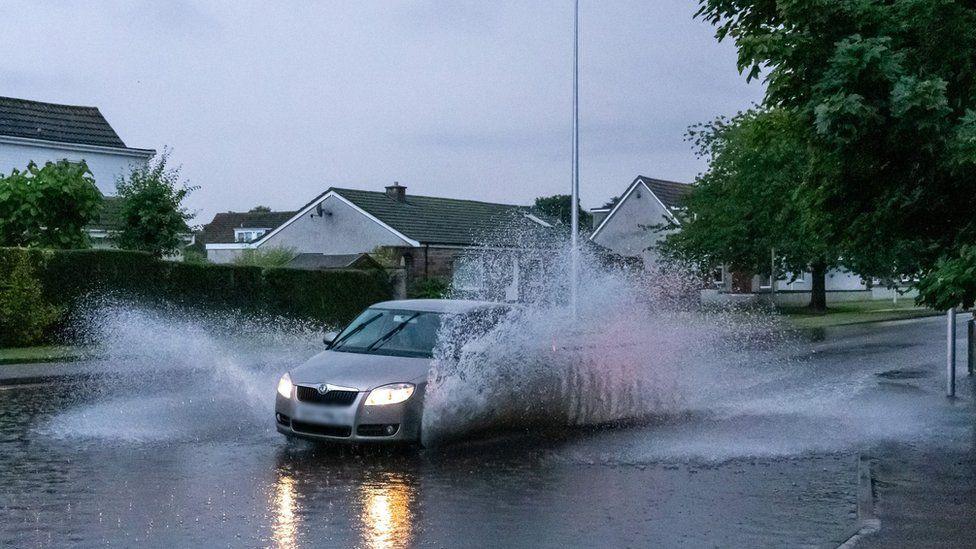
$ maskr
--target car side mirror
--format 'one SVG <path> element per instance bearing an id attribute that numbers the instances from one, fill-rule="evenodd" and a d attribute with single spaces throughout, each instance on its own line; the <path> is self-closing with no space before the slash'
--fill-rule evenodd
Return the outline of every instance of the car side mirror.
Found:
<path id="1" fill-rule="evenodd" d="M 334 331 L 330 331 L 323 334 L 323 343 L 325 344 L 326 348 L 330 348 L 337 337 L 338 333 Z"/>

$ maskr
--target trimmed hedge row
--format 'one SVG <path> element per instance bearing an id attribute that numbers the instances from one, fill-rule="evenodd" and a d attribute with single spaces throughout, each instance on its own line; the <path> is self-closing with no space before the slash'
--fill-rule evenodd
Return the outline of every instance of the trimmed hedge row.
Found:
<path id="1" fill-rule="evenodd" d="M 384 271 L 312 271 L 280 268 L 266 269 L 228 265 L 182 263 L 158 260 L 143 252 L 116 250 L 46 250 L 15 248 L 0 248 L 0 280 L 7 276 L 19 257 L 27 256 L 43 286 L 45 298 L 51 303 L 73 310 L 83 297 L 109 293 L 146 302 L 166 301 L 186 306 L 213 309 L 236 309 L 249 313 L 258 313 L 314 320 L 330 326 L 346 323 L 368 305 L 392 298 L 392 285 Z"/>

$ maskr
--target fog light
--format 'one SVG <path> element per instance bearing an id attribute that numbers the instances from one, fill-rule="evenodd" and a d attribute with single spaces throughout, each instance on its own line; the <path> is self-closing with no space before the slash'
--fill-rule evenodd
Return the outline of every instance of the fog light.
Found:
<path id="1" fill-rule="evenodd" d="M 393 425 L 386 425 L 385 430 L 387 435 L 391 435 L 395 433 L 397 428 Z"/>

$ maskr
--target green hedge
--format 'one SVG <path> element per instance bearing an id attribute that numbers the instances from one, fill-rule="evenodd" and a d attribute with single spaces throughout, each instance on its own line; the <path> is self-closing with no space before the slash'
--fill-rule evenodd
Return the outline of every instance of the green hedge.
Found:
<path id="1" fill-rule="evenodd" d="M 0 279 L 8 275 L 19 257 L 27 256 L 43 286 L 45 299 L 70 311 L 81 305 L 85 298 L 111 294 L 150 303 L 162 301 L 209 309 L 236 309 L 248 313 L 279 315 L 312 320 L 333 326 L 345 323 L 370 304 L 391 298 L 392 286 L 384 271 L 311 271 L 279 268 L 273 269 L 227 265 L 182 263 L 158 260 L 143 252 L 115 250 L 46 250 L 15 248 L 0 248 Z"/>

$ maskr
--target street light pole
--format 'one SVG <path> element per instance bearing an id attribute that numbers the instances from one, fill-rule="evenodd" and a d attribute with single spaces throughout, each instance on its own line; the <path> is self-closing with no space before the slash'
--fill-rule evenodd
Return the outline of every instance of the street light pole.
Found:
<path id="1" fill-rule="evenodd" d="M 579 202 L 579 97 L 579 0 L 575 0 L 574 9 L 573 90 L 573 141 L 572 164 L 571 215 L 570 285 L 570 299 L 573 316 L 578 315 L 579 256 L 579 244 L 578 240 L 579 222 L 578 206 Z"/>

